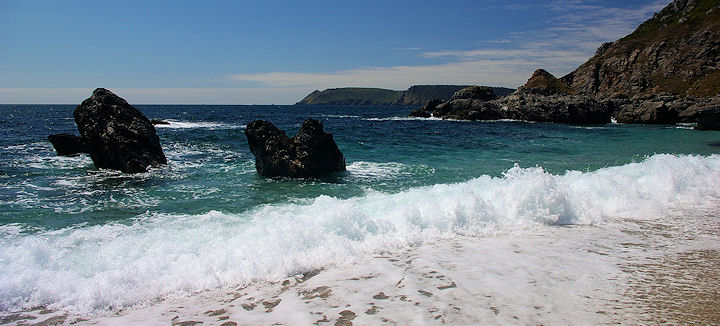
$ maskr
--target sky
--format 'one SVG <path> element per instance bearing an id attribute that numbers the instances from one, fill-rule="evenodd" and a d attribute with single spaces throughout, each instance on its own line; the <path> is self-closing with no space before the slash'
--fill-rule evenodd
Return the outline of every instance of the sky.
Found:
<path id="1" fill-rule="evenodd" d="M 587 60 L 603 42 L 613 41 L 630 33 L 643 21 L 662 9 L 671 0 L 646 0 L 486 1 L 480 0 L 408 1 L 376 0 L 360 1 L 181 1 L 98 1 L 0 0 L 0 104 L 78 104 L 97 87 L 106 87 L 133 104 L 293 104 L 312 91 L 340 87 L 372 87 L 402 90 L 416 84 L 443 84 L 517 87 L 523 84 L 536 68 L 544 68 L 558 77 L 563 76 Z"/>

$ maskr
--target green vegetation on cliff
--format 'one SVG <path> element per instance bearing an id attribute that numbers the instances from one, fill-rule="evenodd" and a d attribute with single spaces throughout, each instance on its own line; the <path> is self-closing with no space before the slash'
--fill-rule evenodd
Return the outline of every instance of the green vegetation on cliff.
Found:
<path id="1" fill-rule="evenodd" d="M 614 42 L 603 44 L 598 50 L 595 56 L 566 76 L 561 79 L 579 92 L 598 96 L 632 96 L 640 94 L 675 94 L 681 96 L 711 97 L 720 93 L 720 2 L 716 0 L 675 0 L 652 18 L 644 22 L 632 33 Z"/>

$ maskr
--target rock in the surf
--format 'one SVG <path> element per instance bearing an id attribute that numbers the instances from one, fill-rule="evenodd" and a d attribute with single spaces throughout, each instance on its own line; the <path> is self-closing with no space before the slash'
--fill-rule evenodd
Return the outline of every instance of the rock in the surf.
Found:
<path id="1" fill-rule="evenodd" d="M 88 152 L 84 140 L 78 136 L 65 133 L 61 133 L 48 136 L 48 139 L 52 144 L 58 155 L 63 156 L 71 156 L 80 154 Z"/>
<path id="2" fill-rule="evenodd" d="M 306 119 L 297 134 L 291 138 L 268 121 L 260 120 L 253 121 L 247 125 L 245 132 L 250 149 L 256 159 L 255 166 L 259 174 L 268 177 L 282 176 L 289 177 L 309 177 L 346 170 L 345 158 L 334 141 L 332 134 L 324 132 L 322 124 L 318 121 L 313 119 Z"/>
<path id="3" fill-rule="evenodd" d="M 145 172 L 149 166 L 156 166 L 168 163 L 167 162 L 154 127 L 149 119 L 134 107 L 124 100 L 106 89 L 98 88 L 93 93 L 91 97 L 85 100 L 74 110 L 74 118 L 80 133 L 86 144 L 90 155 L 96 167 L 119 170 L 128 173 L 134 173 Z"/>

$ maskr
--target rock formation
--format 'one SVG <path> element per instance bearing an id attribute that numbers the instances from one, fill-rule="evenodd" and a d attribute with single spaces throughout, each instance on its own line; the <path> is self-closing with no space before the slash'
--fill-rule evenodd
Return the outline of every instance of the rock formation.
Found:
<path id="1" fill-rule="evenodd" d="M 90 155 L 96 167 L 119 170 L 128 173 L 145 172 L 149 166 L 157 166 L 167 162 L 154 127 L 150 121 L 139 111 L 123 99 L 106 89 L 98 88 L 93 92 L 92 96 L 85 100 L 75 110 L 73 114 L 80 133 L 87 146 Z"/>
<path id="2" fill-rule="evenodd" d="M 614 108 L 613 102 L 599 101 L 590 96 L 572 95 L 567 86 L 555 77 L 543 70 L 537 70 L 524 86 L 518 89 L 515 93 L 499 99 L 494 99 L 487 91 L 481 88 L 473 89 L 464 89 L 455 94 L 452 100 L 444 103 L 437 100 L 430 101 L 422 108 L 412 111 L 410 115 L 417 117 L 434 117 L 446 119 L 471 120 L 489 120 L 508 119 L 529 121 L 586 124 L 608 123 Z"/>
<path id="3" fill-rule="evenodd" d="M 71 156 L 89 152 L 83 139 L 78 136 L 65 133 L 61 133 L 48 136 L 48 140 L 51 142 L 58 155 L 63 156 Z"/>
<path id="4" fill-rule="evenodd" d="M 255 166 L 259 174 L 269 177 L 283 176 L 288 177 L 310 177 L 340 171 L 345 171 L 346 167 L 344 158 L 333 139 L 332 134 L 324 132 L 322 124 L 318 121 L 313 119 L 306 119 L 297 134 L 292 139 L 268 121 L 260 120 L 253 121 L 247 125 L 245 132 L 250 149 L 256 159 Z"/>

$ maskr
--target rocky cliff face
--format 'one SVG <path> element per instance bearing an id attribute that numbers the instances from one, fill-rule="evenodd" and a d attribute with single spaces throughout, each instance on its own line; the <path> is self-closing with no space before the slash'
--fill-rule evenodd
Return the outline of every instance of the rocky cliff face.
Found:
<path id="1" fill-rule="evenodd" d="M 606 98 L 611 97 L 628 97 L 651 94 L 673 94 L 678 96 L 711 97 L 720 93 L 720 3 L 716 0 L 676 0 L 642 24 L 631 34 L 615 42 L 603 44 L 591 59 L 561 79 L 579 93 Z"/>

